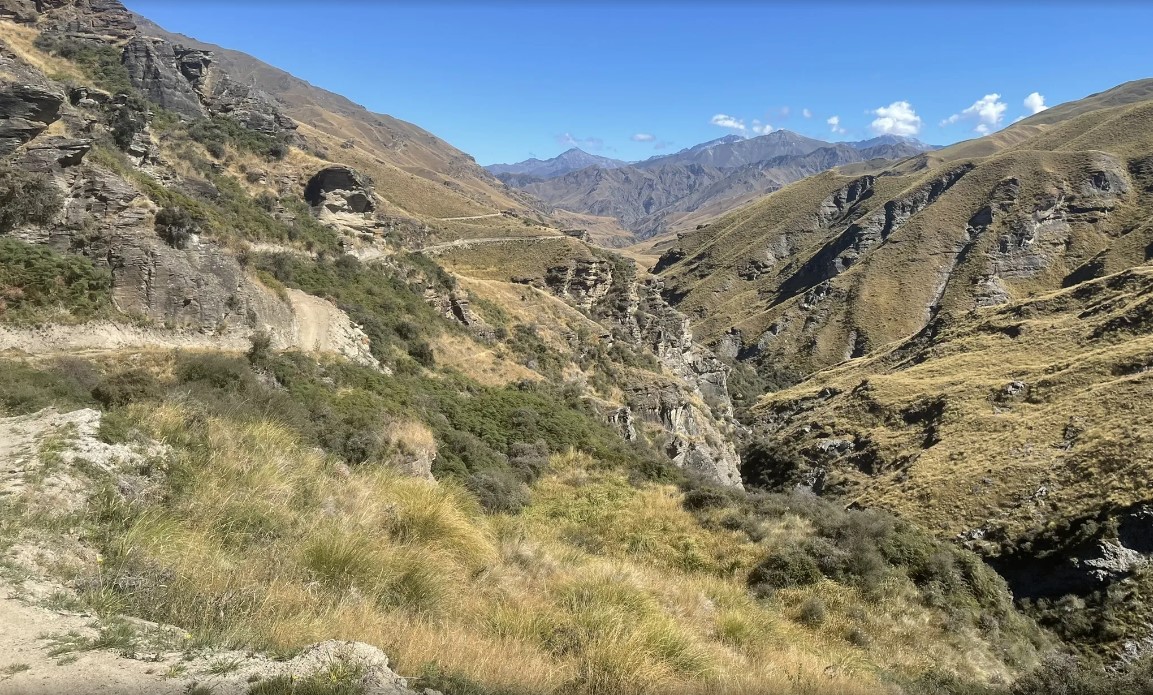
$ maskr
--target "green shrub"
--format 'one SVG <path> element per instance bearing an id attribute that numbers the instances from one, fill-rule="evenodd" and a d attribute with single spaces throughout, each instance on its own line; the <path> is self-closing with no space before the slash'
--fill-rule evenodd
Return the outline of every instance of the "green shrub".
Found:
<path id="1" fill-rule="evenodd" d="M 827 617 L 827 608 L 822 600 L 817 597 L 809 597 L 802 605 L 798 615 L 800 622 L 808 626 L 814 627 L 822 624 Z"/>
<path id="2" fill-rule="evenodd" d="M 28 172 L 18 168 L 5 165 L 0 167 L 0 235 L 24 225 L 45 225 L 51 222 L 63 205 L 63 197 L 51 178 L 45 175 Z"/>
<path id="3" fill-rule="evenodd" d="M 63 311 L 79 318 L 92 318 L 111 307 L 111 275 L 108 271 L 96 268 L 88 258 L 57 252 L 45 246 L 35 245 L 11 238 L 0 238 L 0 320 L 32 320 L 47 314 Z"/>
<path id="4" fill-rule="evenodd" d="M 279 282 L 317 296 L 330 298 L 368 334 L 372 355 L 386 364 L 396 364 L 397 352 L 408 355 L 421 365 L 431 367 L 435 362 L 428 340 L 447 330 L 455 330 L 455 326 L 438 314 L 424 299 L 423 290 L 410 285 L 404 276 L 406 268 L 395 269 L 379 264 L 365 264 L 350 255 L 315 260 L 288 254 L 260 254 L 253 257 L 253 266 L 268 273 Z"/>
<path id="5" fill-rule="evenodd" d="M 52 405 L 64 409 L 95 406 L 91 391 L 100 379 L 99 372 L 88 362 L 78 358 L 62 358 L 54 361 L 42 362 L 35 365 L 13 360 L 0 360 L 0 410 L 11 415 L 31 413 Z"/>
<path id="6" fill-rule="evenodd" d="M 284 138 L 249 129 L 238 121 L 226 116 L 213 116 L 212 118 L 197 120 L 188 127 L 187 132 L 191 139 L 204 145 L 212 156 L 220 160 L 227 154 L 227 146 L 231 146 L 240 151 L 248 152 L 271 159 L 281 159 L 287 155 L 289 148 Z"/>
<path id="7" fill-rule="evenodd" d="M 177 206 L 172 207 L 165 207 L 158 212 L 155 219 L 155 229 L 159 237 L 172 247 L 178 249 L 183 249 L 192 235 L 197 234 L 200 229 L 200 224 L 187 209 Z"/>
<path id="8" fill-rule="evenodd" d="M 775 440 L 758 439 L 749 442 L 741 456 L 741 476 L 747 485 L 768 490 L 781 491 L 790 489 L 796 486 L 810 470 L 811 465 L 803 455 L 789 444 Z"/>
<path id="9" fill-rule="evenodd" d="M 770 554 L 754 567 L 748 578 L 748 583 L 755 593 L 764 594 L 776 589 L 810 585 L 820 581 L 823 575 L 815 560 L 804 549 L 790 546 Z"/>
<path id="10" fill-rule="evenodd" d="M 518 513 L 530 504 L 530 494 L 527 486 L 510 471 L 504 470 L 486 470 L 470 475 L 466 480 L 466 485 L 477 497 L 483 507 L 488 511 L 496 513 Z"/>
<path id="11" fill-rule="evenodd" d="M 267 331 L 259 330 L 252 334 L 250 339 L 251 343 L 246 355 L 250 363 L 254 365 L 260 365 L 266 362 L 269 357 L 272 353 L 272 337 Z"/>
<path id="12" fill-rule="evenodd" d="M 158 380 L 148 371 L 141 369 L 129 369 L 111 375 L 101 380 L 92 391 L 92 397 L 106 408 L 123 406 L 138 402 L 160 398 L 162 394 L 162 387 Z"/>
<path id="13" fill-rule="evenodd" d="M 87 40 L 74 37 L 43 33 L 35 40 L 34 45 L 41 50 L 76 63 L 98 87 L 114 94 L 132 94 L 136 92 L 126 68 L 123 64 L 120 50 L 113 45 L 96 40 Z"/>
<path id="14" fill-rule="evenodd" d="M 138 134 L 144 131 L 146 124 L 146 114 L 135 112 L 127 105 L 121 105 L 114 112 L 110 122 L 110 129 L 113 140 L 120 150 L 127 151 Z"/>

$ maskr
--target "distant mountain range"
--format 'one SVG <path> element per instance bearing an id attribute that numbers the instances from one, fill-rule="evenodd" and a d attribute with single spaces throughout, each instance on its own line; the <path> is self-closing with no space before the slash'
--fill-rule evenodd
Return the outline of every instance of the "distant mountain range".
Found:
<path id="1" fill-rule="evenodd" d="M 912 138 L 886 135 L 864 141 L 833 143 L 803 136 L 785 129 L 752 138 L 731 135 L 639 162 L 629 162 L 593 155 L 574 147 L 551 160 L 532 159 L 513 164 L 497 164 L 484 167 L 510 187 L 525 191 L 553 206 L 575 212 L 612 217 L 641 240 L 662 233 L 676 224 L 707 219 L 787 184 L 831 168 L 873 160 L 900 160 L 937 148 Z"/>

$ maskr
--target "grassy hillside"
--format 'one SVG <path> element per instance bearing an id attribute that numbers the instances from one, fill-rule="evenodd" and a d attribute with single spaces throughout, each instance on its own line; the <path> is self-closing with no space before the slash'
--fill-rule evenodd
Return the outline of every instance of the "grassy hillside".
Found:
<path id="1" fill-rule="evenodd" d="M 958 159 L 915 174 L 847 177 L 829 173 L 800 182 L 682 238 L 657 266 L 679 308 L 697 319 L 696 331 L 710 342 L 729 341 L 733 354 L 797 377 L 917 333 L 941 310 L 961 311 L 1029 296 L 1145 262 L 1152 237 L 1148 221 L 1153 215 L 1146 161 L 1153 150 L 1146 125 L 1153 114 L 1150 101 L 1093 111 L 1066 120 L 989 157 Z M 849 203 L 837 199 L 855 186 L 860 197 Z"/>
<path id="2" fill-rule="evenodd" d="M 402 671 L 448 692 L 538 693 L 881 692 L 883 681 L 910 682 L 927 673 L 954 673 L 973 679 L 1003 678 L 1033 663 L 1046 638 L 1010 607 L 1003 583 L 976 559 L 880 514 L 842 511 L 813 499 L 721 492 L 682 482 L 608 439 L 599 451 L 593 422 L 562 400 L 515 399 L 516 412 L 532 411 L 544 448 L 509 455 L 503 469 L 530 483 L 513 508 L 465 471 L 437 467 L 440 484 L 404 477 L 395 468 L 434 436 L 440 461 L 450 461 L 457 436 L 469 438 L 466 466 L 479 465 L 477 447 L 521 437 L 524 414 L 502 423 L 483 388 L 463 400 L 430 378 L 385 378 L 364 369 L 288 356 L 240 359 L 207 354 L 120 354 L 97 362 L 5 362 L 3 401 L 11 414 L 43 406 L 26 398 L 32 384 L 61 407 L 88 405 L 107 408 L 101 438 L 164 452 L 140 469 L 111 471 L 61 461 L 42 484 L 51 485 L 62 475 L 81 480 L 90 502 L 69 513 L 44 507 L 36 482 L 6 506 L 1 529 L 6 549 L 35 543 L 58 558 L 47 575 L 79 589 L 78 599 L 106 616 L 129 614 L 184 627 L 194 645 L 229 644 L 286 653 L 323 638 L 356 639 L 384 647 Z M 116 476 L 130 475 L 142 493 L 127 497 L 116 491 Z M 61 541 L 76 536 L 98 555 Z M 353 440 L 375 442 L 376 449 L 350 449 Z M 65 437 L 39 455 L 69 448 Z M 376 400 L 384 407 L 376 416 L 364 408 Z M 10 572 L 30 569 L 8 561 Z"/>

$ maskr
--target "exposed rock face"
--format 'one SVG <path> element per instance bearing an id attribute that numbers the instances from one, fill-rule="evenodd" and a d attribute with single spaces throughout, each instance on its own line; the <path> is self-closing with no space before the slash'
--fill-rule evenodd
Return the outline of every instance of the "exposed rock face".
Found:
<path id="1" fill-rule="evenodd" d="M 79 165 L 94 145 L 91 139 L 76 139 L 60 137 L 51 138 L 43 138 L 28 146 L 25 151 L 23 164 L 24 168 L 34 171 L 46 171 L 57 168 L 61 169 Z"/>
<path id="2" fill-rule="evenodd" d="M 197 77 L 193 80 L 212 114 L 231 117 L 248 129 L 271 135 L 280 135 L 289 133 L 298 127 L 296 123 L 280 111 L 273 97 L 259 90 L 239 83 L 225 75 L 221 75 L 214 79 L 212 93 L 205 94 L 203 90 L 204 77 Z M 211 60 L 211 53 L 190 50 L 186 55 L 197 55 L 202 60 Z M 197 74 L 197 69 L 193 67 L 181 67 L 194 75 Z"/>
<path id="3" fill-rule="evenodd" d="M 631 388 L 628 393 L 629 407 L 611 417 L 627 439 L 630 433 L 635 438 L 634 418 L 657 425 L 669 434 L 665 454 L 678 466 L 724 486 L 741 487 L 740 460 L 733 444 L 717 426 L 715 417 L 708 407 L 680 384 L 671 382 L 665 385 L 650 385 Z"/>
<path id="4" fill-rule="evenodd" d="M 807 286 L 811 287 L 838 276 L 884 242 L 913 216 L 930 205 L 974 167 L 970 164 L 965 164 L 947 172 L 904 197 L 887 202 L 882 209 L 862 221 L 851 224 L 844 232 L 827 244 L 781 287 L 781 296 L 792 296 Z M 817 216 L 823 220 L 829 209 L 823 204 Z M 834 210 L 836 198 L 834 193 Z"/>
<path id="5" fill-rule="evenodd" d="M 578 306 L 587 311 L 606 296 L 612 286 L 613 272 L 611 263 L 597 259 L 578 259 L 574 264 L 554 267 L 547 270 L 545 280 L 546 284 L 558 295 L 569 299 Z"/>
<path id="6" fill-rule="evenodd" d="M 33 0 L 41 26 L 52 31 L 86 37 L 99 38 L 126 39 L 136 32 L 137 26 L 132 14 L 119 0 Z M 36 17 L 28 21 L 36 21 Z"/>
<path id="7" fill-rule="evenodd" d="M 727 383 L 728 368 L 713 353 L 696 342 L 691 331 L 689 319 L 671 307 L 661 295 L 663 284 L 659 279 L 651 279 L 637 286 L 637 312 L 633 314 L 634 330 L 639 339 L 649 346 L 663 365 L 688 383 L 694 385 L 711 404 L 720 409 L 719 416 L 731 418 L 732 412 Z"/>
<path id="8" fill-rule="evenodd" d="M 208 114 L 202 104 L 200 95 L 178 65 L 177 57 L 174 46 L 162 40 L 136 36 L 124 47 L 123 62 L 133 83 L 151 101 L 164 108 L 189 118 L 201 118 Z"/>
<path id="9" fill-rule="evenodd" d="M 676 464 L 723 485 L 741 487 L 740 458 L 733 443 L 739 427 L 732 418 L 732 405 L 727 386 L 728 369 L 713 353 L 695 343 L 687 318 L 669 306 L 661 296 L 660 280 L 650 280 L 643 283 L 629 282 L 627 294 L 628 308 L 615 319 L 621 323 L 634 342 L 651 350 L 663 367 L 678 378 L 660 386 L 648 384 L 630 387 L 627 412 L 616 416 L 615 420 L 625 433 L 633 429 L 633 417 L 658 425 L 671 437 L 665 451 Z"/>
<path id="10" fill-rule="evenodd" d="M 191 86 L 199 92 L 202 88 L 214 55 L 209 51 L 203 51 L 195 49 L 191 49 L 181 46 L 174 46 L 173 50 L 177 68 L 182 76 L 188 81 Z"/>
<path id="11" fill-rule="evenodd" d="M 6 156 L 44 131 L 52 123 L 59 119 L 59 111 L 64 102 L 64 95 L 46 88 L 33 85 L 9 85 L 0 89 L 0 156 Z"/>
<path id="12" fill-rule="evenodd" d="M 1020 544 L 1015 552 L 994 559 L 991 564 L 1005 577 L 1017 598 L 1055 598 L 1069 594 L 1084 595 L 1129 576 L 1136 570 L 1153 560 L 1153 503 L 1143 502 L 1109 513 L 1103 513 L 1096 519 L 1085 519 L 1072 527 L 1086 528 L 1085 523 L 1093 522 L 1091 528 L 1099 529 L 1085 540 L 1070 542 L 1067 537 Z"/>
<path id="13" fill-rule="evenodd" d="M 310 179 L 305 188 L 304 197 L 307 202 L 314 207 L 322 207 L 333 213 L 346 213 L 361 214 L 374 212 L 375 208 L 368 179 L 349 167 L 341 165 L 334 165 L 321 170 Z"/>

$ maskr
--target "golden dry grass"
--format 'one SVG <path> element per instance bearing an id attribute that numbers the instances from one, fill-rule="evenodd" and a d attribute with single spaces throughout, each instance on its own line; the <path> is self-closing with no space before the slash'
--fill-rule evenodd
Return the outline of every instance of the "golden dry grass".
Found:
<path id="1" fill-rule="evenodd" d="M 736 211 L 703 230 L 689 233 L 676 244 L 686 258 L 662 273 L 671 289 L 686 296 L 678 308 L 693 317 L 696 337 L 711 343 L 736 326 L 746 346 L 762 341 L 766 360 L 803 374 L 844 361 L 862 344 L 869 351 L 916 333 L 927 323 L 934 307 L 965 312 L 979 303 L 974 291 L 982 277 L 994 276 L 1012 300 L 1059 288 L 1079 268 L 1098 256 L 1108 273 L 1142 263 L 1153 234 L 1147 224 L 1153 214 L 1146 184 L 1130 179 L 1128 159 L 1153 153 L 1153 102 L 1140 102 L 1082 114 L 1057 124 L 1010 129 L 1023 137 L 999 134 L 1000 140 L 963 158 L 949 156 L 928 169 L 877 178 L 874 195 L 863 203 L 854 218 L 823 228 L 815 216 L 826 196 L 852 179 L 830 171 L 792 185 Z M 975 167 L 934 201 L 893 229 L 883 242 L 865 248 L 847 269 L 831 273 L 821 251 L 852 246 L 853 224 L 883 215 L 884 205 L 900 205 L 950 170 L 963 165 Z M 969 231 L 970 223 L 1011 179 L 1020 185 L 1016 197 L 985 230 Z M 1100 213 L 1069 212 L 1060 227 L 1036 233 L 1054 200 L 1065 201 L 1071 210 L 1103 206 Z M 1095 196 L 1088 182 L 1100 172 L 1113 172 L 1126 181 L 1109 202 Z M 828 277 L 830 283 L 815 301 L 804 293 Z M 753 261 L 768 267 L 750 278 L 747 270 Z M 1011 240 L 1023 234 L 1031 240 L 1017 248 Z"/>
<path id="2" fill-rule="evenodd" d="M 800 426 L 820 423 L 828 427 L 825 436 L 867 435 L 884 461 L 912 460 L 904 474 L 894 468 L 874 477 L 847 466 L 840 467 L 832 482 L 844 482 L 863 505 L 890 509 L 947 538 L 978 528 L 995 537 L 1014 538 L 1037 526 L 1094 513 L 1104 505 L 1127 505 L 1148 497 L 1148 462 L 1153 460 L 1153 381 L 1147 365 L 1153 364 L 1153 343 L 1148 316 L 1149 298 L 1153 292 L 1153 268 L 1143 267 L 1085 285 L 951 319 L 932 346 L 908 352 L 899 347 L 822 372 L 800 386 L 766 396 L 757 410 L 786 409 L 828 387 L 842 392 L 831 399 L 814 401 L 815 407 L 775 436 L 788 438 Z M 945 402 L 944 416 L 936 426 L 937 444 L 924 449 L 925 426 L 905 423 L 900 414 L 920 402 L 939 398 Z M 1009 398 L 1005 390 L 1013 380 L 1027 384 L 1028 394 Z"/>
<path id="3" fill-rule="evenodd" d="M 466 492 L 448 483 L 432 484 L 377 467 L 345 468 L 302 446 L 279 426 L 200 417 L 194 426 L 180 406 L 170 405 L 133 410 L 145 432 L 174 448 L 167 468 L 173 495 L 135 508 L 115 537 L 103 570 L 108 578 L 124 575 L 145 578 L 122 606 L 132 613 L 182 626 L 205 638 L 263 648 L 289 649 L 326 638 L 361 640 L 383 647 L 403 676 L 420 676 L 430 666 L 466 677 L 486 689 L 528 694 L 785 693 L 828 692 L 848 695 L 887 692 L 880 674 L 946 668 L 973 677 L 1006 676 L 1009 670 L 977 635 L 955 634 L 941 617 L 921 605 L 911 584 L 895 581 L 877 601 L 831 581 L 754 600 L 743 577 L 769 547 L 808 533 L 803 521 L 789 516 L 775 523 L 758 544 L 735 532 L 705 530 L 681 505 L 680 491 L 667 485 L 632 485 L 625 475 L 576 452 L 554 457 L 551 471 L 534 487 L 535 503 L 518 516 L 485 516 Z M 812 597 L 823 600 L 829 615 L 819 626 L 798 621 L 799 607 Z M 853 646 L 844 636 L 853 627 L 869 633 L 869 647 Z M 405 424 L 397 439 L 425 441 L 422 429 Z M 124 511 L 115 505 L 102 512 L 116 517 Z"/>

